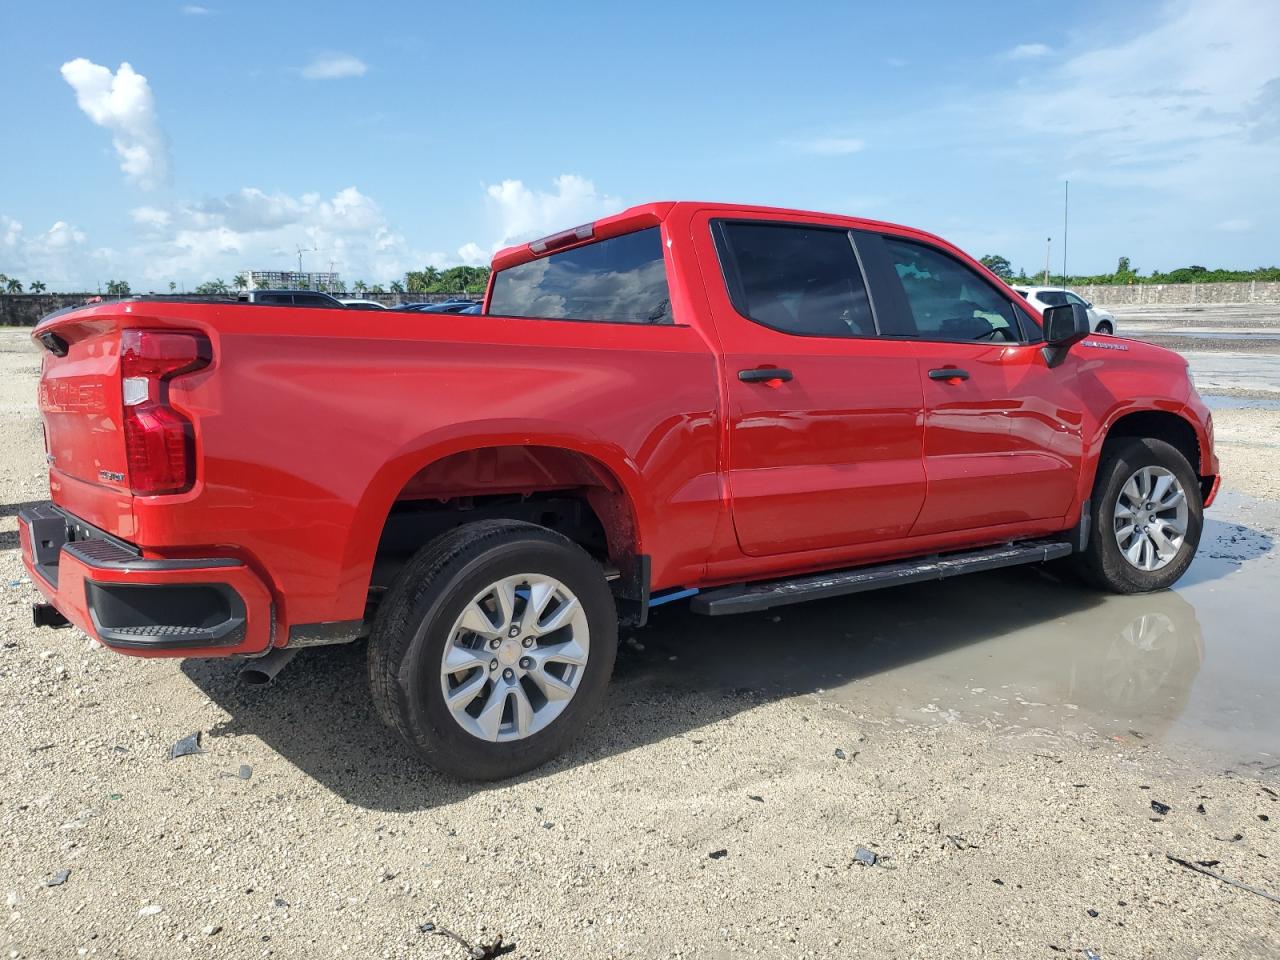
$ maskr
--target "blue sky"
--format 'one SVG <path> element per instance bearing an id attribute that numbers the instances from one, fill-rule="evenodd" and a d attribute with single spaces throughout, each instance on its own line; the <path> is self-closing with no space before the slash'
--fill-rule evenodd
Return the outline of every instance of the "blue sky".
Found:
<path id="1" fill-rule="evenodd" d="M 1072 180 L 1068 269 L 1101 273 L 1126 254 L 1143 271 L 1187 265 L 1249 267 L 1280 262 L 1280 4 L 1270 0 L 1136 0 L 1127 4 L 1042 2 L 944 3 L 778 3 L 332 4 L 207 2 L 203 3 L 6 3 L 0 11 L 0 95 L 7 119 L 0 159 L 0 272 L 59 289 L 84 288 L 117 276 L 144 290 L 231 276 L 241 268 L 288 268 L 302 245 L 306 269 L 336 268 L 347 281 L 390 282 L 409 268 L 486 261 L 492 249 L 651 199 L 737 200 L 834 211 L 903 222 L 938 232 L 977 255 L 999 253 L 1031 271 L 1043 265 L 1046 236 L 1053 236 L 1054 271 L 1061 269 L 1062 180 Z"/>

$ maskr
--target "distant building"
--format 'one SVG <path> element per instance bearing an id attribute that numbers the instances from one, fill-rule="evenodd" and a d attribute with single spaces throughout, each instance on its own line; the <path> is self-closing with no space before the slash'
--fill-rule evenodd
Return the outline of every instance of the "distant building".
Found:
<path id="1" fill-rule="evenodd" d="M 273 271 L 246 270 L 242 272 L 248 281 L 248 290 L 267 289 L 299 289 L 335 292 L 343 289 L 338 273 L 317 272 Z"/>

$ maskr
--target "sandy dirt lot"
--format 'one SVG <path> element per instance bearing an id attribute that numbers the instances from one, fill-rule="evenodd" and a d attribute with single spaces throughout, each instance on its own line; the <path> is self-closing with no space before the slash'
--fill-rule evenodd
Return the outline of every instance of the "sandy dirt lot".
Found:
<path id="1" fill-rule="evenodd" d="M 358 957 L 466 959 L 466 948 L 422 925 L 450 929 L 475 946 L 502 937 L 511 958 L 984 957 L 1219 958 L 1280 956 L 1280 903 L 1178 864 L 1169 855 L 1280 897 L 1280 667 L 1275 656 L 1280 505 L 1280 381 L 1214 396 L 1228 492 L 1211 512 L 1199 558 L 1177 590 L 1148 597 L 1103 597 L 1041 570 L 1016 570 L 712 622 L 666 607 L 624 643 L 605 713 L 561 761 L 510 783 L 483 787 L 446 781 L 423 769 L 376 721 L 364 685 L 361 645 L 303 653 L 269 689 L 242 688 L 232 662 L 125 659 L 74 632 L 33 629 L 13 518 L 20 504 L 47 497 L 34 395 L 39 360 L 20 330 L 0 334 L 0 827 L 4 849 L 0 885 L 7 902 L 0 947 L 6 957 Z M 198 730 L 204 753 L 169 760 L 170 744 Z"/>

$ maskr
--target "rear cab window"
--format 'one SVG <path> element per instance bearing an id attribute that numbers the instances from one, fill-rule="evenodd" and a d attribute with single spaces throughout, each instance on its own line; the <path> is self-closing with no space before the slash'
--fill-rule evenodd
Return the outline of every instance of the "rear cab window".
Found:
<path id="1" fill-rule="evenodd" d="M 712 223 L 717 250 L 730 298 L 739 313 L 759 324 L 790 335 L 847 338 L 876 337 L 877 329 L 862 272 L 848 230 L 791 223 L 721 220 Z"/>
<path id="2" fill-rule="evenodd" d="M 671 324 L 673 320 L 660 228 L 652 227 L 545 256 L 501 270 L 494 277 L 488 313 L 496 316 L 641 324 Z"/>

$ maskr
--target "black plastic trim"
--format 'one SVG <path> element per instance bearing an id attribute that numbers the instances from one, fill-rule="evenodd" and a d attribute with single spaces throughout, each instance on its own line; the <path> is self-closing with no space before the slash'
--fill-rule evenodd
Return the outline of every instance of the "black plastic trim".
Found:
<path id="1" fill-rule="evenodd" d="M 1059 540 L 1041 540 L 1017 543 L 832 572 L 815 574 L 781 580 L 727 587 L 703 592 L 692 599 L 690 609 L 694 612 L 711 616 L 756 611 L 811 600 L 852 594 L 904 584 L 943 579 L 965 574 L 1054 559 L 1072 553 L 1072 544 Z"/>
<path id="2" fill-rule="evenodd" d="M 619 622 L 625 626 L 642 627 L 648 622 L 651 576 L 651 557 L 645 553 L 632 557 L 630 563 L 625 565 L 618 578 L 611 581 L 611 587 L 614 593 Z"/>
<path id="3" fill-rule="evenodd" d="M 236 645 L 244 640 L 247 617 L 244 601 L 232 587 L 222 583 L 184 584 L 123 584 L 85 580 L 86 604 L 96 631 L 105 645 L 129 649 L 175 649 Z M 194 619 L 200 622 L 179 622 Z"/>
<path id="4" fill-rule="evenodd" d="M 92 568 L 114 570 L 157 571 L 211 568 L 229 568 L 243 566 L 239 560 L 232 558 L 184 558 L 178 559 L 156 558 L 142 558 L 136 553 L 132 553 L 107 540 L 86 540 L 67 543 L 64 548 L 66 552 Z"/>
<path id="5" fill-rule="evenodd" d="M 299 648 L 328 645 L 346 644 L 354 641 L 361 636 L 365 628 L 365 622 L 361 619 L 350 620 L 294 624 L 289 627 L 287 647 L 292 648 Z"/>

